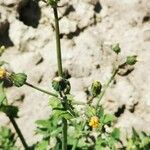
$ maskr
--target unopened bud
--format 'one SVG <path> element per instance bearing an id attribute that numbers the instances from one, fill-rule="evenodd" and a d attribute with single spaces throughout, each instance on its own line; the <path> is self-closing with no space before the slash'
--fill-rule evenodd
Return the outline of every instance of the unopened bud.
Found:
<path id="1" fill-rule="evenodd" d="M 120 49 L 119 43 L 112 45 L 111 48 L 115 53 L 119 54 L 121 51 L 121 47 Z"/>
<path id="2" fill-rule="evenodd" d="M 128 56 L 126 62 L 126 64 L 130 65 L 134 65 L 137 61 L 137 56 L 135 55 L 133 56 Z"/>
<path id="3" fill-rule="evenodd" d="M 18 74 L 12 73 L 11 75 L 11 79 L 14 85 L 18 87 L 20 87 L 24 85 L 27 79 L 27 75 L 23 73 L 16 73 Z"/>
<path id="4" fill-rule="evenodd" d="M 102 86 L 100 82 L 99 81 L 95 81 L 92 83 L 91 90 L 92 96 L 96 97 L 97 96 L 100 94 Z"/>

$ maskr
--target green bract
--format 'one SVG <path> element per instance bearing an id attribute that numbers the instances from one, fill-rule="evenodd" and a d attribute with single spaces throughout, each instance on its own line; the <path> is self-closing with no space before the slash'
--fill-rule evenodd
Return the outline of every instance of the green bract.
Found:
<path id="1" fill-rule="evenodd" d="M 121 47 L 120 49 L 119 43 L 112 45 L 111 47 L 114 52 L 118 54 L 121 52 Z"/>
<path id="2" fill-rule="evenodd" d="M 137 56 L 135 55 L 131 56 L 128 56 L 126 62 L 128 65 L 134 65 L 137 61 Z"/>
<path id="3" fill-rule="evenodd" d="M 92 84 L 91 88 L 91 92 L 92 96 L 96 97 L 97 96 L 100 94 L 102 86 L 100 82 L 98 81 L 94 81 Z"/>
<path id="4" fill-rule="evenodd" d="M 18 74 L 12 73 L 10 77 L 12 81 L 15 86 L 20 87 L 24 85 L 27 79 L 27 75 L 23 73 L 16 73 Z"/>

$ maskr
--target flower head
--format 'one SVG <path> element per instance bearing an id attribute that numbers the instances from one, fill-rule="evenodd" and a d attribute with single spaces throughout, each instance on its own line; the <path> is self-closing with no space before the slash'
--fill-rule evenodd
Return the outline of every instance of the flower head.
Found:
<path id="1" fill-rule="evenodd" d="M 91 126 L 93 128 L 98 128 L 99 124 L 99 118 L 97 116 L 93 116 L 93 118 L 92 116 L 89 122 L 89 126 Z"/>
<path id="2" fill-rule="evenodd" d="M 0 79 L 1 79 L 5 78 L 6 74 L 6 70 L 2 68 L 0 68 Z"/>

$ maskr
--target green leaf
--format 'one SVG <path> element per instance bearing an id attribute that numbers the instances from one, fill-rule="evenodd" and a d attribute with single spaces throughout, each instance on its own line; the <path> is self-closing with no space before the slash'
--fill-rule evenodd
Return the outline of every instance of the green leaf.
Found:
<path id="1" fill-rule="evenodd" d="M 35 122 L 38 126 L 39 127 L 43 128 L 47 128 L 51 127 L 51 125 L 49 121 L 50 120 L 38 120 Z"/>
<path id="2" fill-rule="evenodd" d="M 49 101 L 49 105 L 53 108 L 58 107 L 62 107 L 60 101 L 57 97 L 51 97 Z"/>
<path id="3" fill-rule="evenodd" d="M 18 150 L 18 149 L 15 145 L 15 141 L 16 143 L 14 136 L 15 138 L 14 133 L 12 133 L 10 129 L 6 127 L 2 126 L 0 128 L 0 149 L 3 150 Z"/>
<path id="4" fill-rule="evenodd" d="M 87 106 L 85 112 L 86 114 L 89 118 L 96 115 L 96 111 L 94 107 L 92 106 Z"/>
<path id="5" fill-rule="evenodd" d="M 47 150 L 48 146 L 48 144 L 49 144 L 47 140 L 44 140 L 40 142 L 36 145 L 35 150 Z"/>
<path id="6" fill-rule="evenodd" d="M 72 114 L 65 110 L 54 110 L 54 114 L 56 118 L 65 118 L 65 119 L 69 120 L 75 117 L 72 115 Z"/>
<path id="7" fill-rule="evenodd" d="M 120 130 L 118 128 L 114 128 L 113 133 L 112 131 L 111 135 L 114 139 L 119 140 L 120 136 Z"/>
<path id="8" fill-rule="evenodd" d="M 2 105 L 0 109 L 0 111 L 4 112 L 7 116 L 15 118 L 18 118 L 18 107 L 9 105 Z"/>
<path id="9" fill-rule="evenodd" d="M 120 49 L 119 43 L 112 45 L 111 48 L 116 54 L 119 54 L 121 51 L 121 47 Z"/>
<path id="10" fill-rule="evenodd" d="M 100 106 L 97 111 L 97 114 L 99 118 L 103 118 L 104 114 L 104 110 L 102 106 Z"/>
<path id="11" fill-rule="evenodd" d="M 137 56 L 135 55 L 131 56 L 128 56 L 126 60 L 126 64 L 130 65 L 134 65 L 137 61 Z"/>
<path id="12" fill-rule="evenodd" d="M 16 73 L 18 74 L 12 73 L 10 77 L 13 83 L 16 87 L 20 87 L 24 85 L 27 79 L 27 75 L 23 73 Z"/>
<path id="13" fill-rule="evenodd" d="M 115 120 L 115 116 L 110 114 L 105 114 L 103 119 L 102 120 L 103 123 L 106 124 L 113 122 Z"/>
<path id="14" fill-rule="evenodd" d="M 7 102 L 6 94 L 5 93 L 4 89 L 3 82 L 0 82 L 0 107 L 2 104 L 6 104 Z"/>

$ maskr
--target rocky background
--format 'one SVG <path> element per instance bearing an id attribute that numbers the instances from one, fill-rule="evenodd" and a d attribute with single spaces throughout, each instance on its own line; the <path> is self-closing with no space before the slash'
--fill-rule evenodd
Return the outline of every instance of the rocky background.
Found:
<path id="1" fill-rule="evenodd" d="M 106 111 L 117 114 L 118 118 L 116 126 L 121 127 L 123 131 L 129 131 L 133 125 L 138 131 L 142 131 L 150 132 L 150 46 L 150 0 L 60 0 L 60 6 L 59 11 L 63 60 L 64 68 L 67 68 L 68 73 L 68 77 L 72 85 L 72 92 L 78 101 L 86 101 L 89 86 L 93 80 L 98 80 L 105 83 L 110 76 L 117 56 L 110 50 L 110 45 L 114 43 L 120 43 L 122 50 L 117 62 L 121 63 L 127 56 L 137 54 L 139 60 L 134 69 L 128 76 L 118 75 L 115 81 L 108 90 L 102 102 Z M 6 49 L 0 58 L 0 60 L 4 60 L 10 63 L 11 68 L 16 72 L 25 72 L 28 76 L 28 82 L 51 91 L 51 81 L 55 76 L 57 72 L 57 66 L 55 48 L 55 33 L 53 12 L 51 8 L 47 6 L 42 2 L 37 2 L 30 0 L 0 0 L 0 45 L 5 45 Z M 19 89 L 14 87 L 7 89 L 7 95 L 10 103 L 20 107 L 19 115 L 20 117 L 17 121 L 28 143 L 32 145 L 38 138 L 33 138 L 35 127 L 34 122 L 38 119 L 48 118 L 51 110 L 48 105 L 48 96 L 32 89 L 25 86 Z M 9 124 L 9 121 L 5 115 L 0 113 L 0 125 Z"/>

